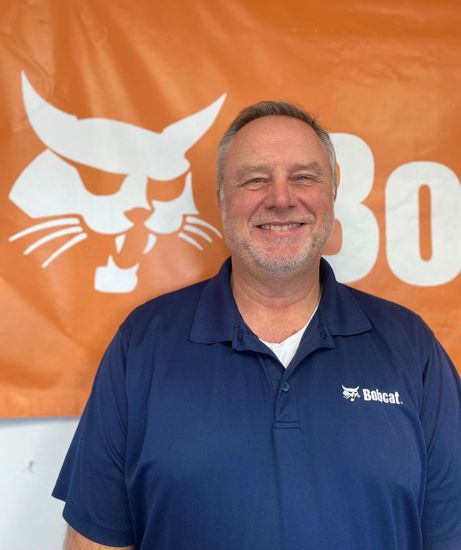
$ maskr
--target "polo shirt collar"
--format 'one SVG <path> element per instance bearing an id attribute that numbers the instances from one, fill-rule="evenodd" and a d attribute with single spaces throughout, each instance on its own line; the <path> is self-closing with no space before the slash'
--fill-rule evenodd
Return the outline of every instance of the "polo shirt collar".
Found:
<path id="1" fill-rule="evenodd" d="M 242 337 L 249 331 L 240 315 L 231 288 L 231 259 L 227 258 L 216 276 L 205 283 L 196 311 L 192 325 L 190 336 L 192 342 L 208 344 L 227 341 L 232 342 L 234 348 L 241 348 Z M 323 339 L 330 342 L 329 347 L 333 345 L 331 336 L 342 335 L 346 336 L 364 332 L 372 328 L 371 324 L 364 312 L 358 304 L 350 290 L 344 285 L 337 283 L 332 269 L 326 260 L 322 258 L 320 266 L 320 276 L 322 283 L 322 296 L 318 310 L 311 324 L 318 326 Z"/>
<path id="2" fill-rule="evenodd" d="M 217 275 L 205 283 L 196 311 L 192 326 L 190 337 L 193 342 L 208 344 L 227 341 L 233 341 L 234 335 L 238 332 L 241 322 L 241 317 L 238 311 L 231 287 L 231 260 L 229 257 L 224 263 Z"/>
<path id="3" fill-rule="evenodd" d="M 342 284 L 337 282 L 333 270 L 326 260 L 322 257 L 320 265 L 320 277 L 322 284 L 323 291 L 318 310 L 319 323 L 321 327 L 333 336 L 338 335 L 345 335 L 343 336 L 358 334 L 370 330 L 372 326 L 367 316 L 357 302 L 350 288 Z"/>

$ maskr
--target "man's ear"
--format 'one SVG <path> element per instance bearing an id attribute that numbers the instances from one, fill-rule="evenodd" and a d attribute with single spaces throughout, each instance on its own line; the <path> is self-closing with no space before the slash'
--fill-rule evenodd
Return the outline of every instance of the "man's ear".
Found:
<path id="1" fill-rule="evenodd" d="M 216 197 L 218 208 L 221 208 L 222 202 L 222 193 L 220 188 L 218 186 L 216 193 Z"/>
<path id="2" fill-rule="evenodd" d="M 335 173 L 334 192 L 334 200 L 336 200 L 338 188 L 340 184 L 340 175 L 341 177 L 340 167 L 337 163 L 335 169 L 336 175 Z"/>

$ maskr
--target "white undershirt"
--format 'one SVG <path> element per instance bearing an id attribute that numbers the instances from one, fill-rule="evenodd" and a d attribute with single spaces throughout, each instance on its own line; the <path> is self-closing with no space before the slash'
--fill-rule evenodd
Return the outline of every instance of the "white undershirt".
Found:
<path id="1" fill-rule="evenodd" d="M 303 327 L 298 331 L 281 342 L 279 343 L 273 343 L 267 342 L 260 338 L 263 343 L 272 350 L 284 367 L 287 368 L 298 348 L 303 334 L 316 312 L 320 302 L 320 298 L 311 316 Z"/>

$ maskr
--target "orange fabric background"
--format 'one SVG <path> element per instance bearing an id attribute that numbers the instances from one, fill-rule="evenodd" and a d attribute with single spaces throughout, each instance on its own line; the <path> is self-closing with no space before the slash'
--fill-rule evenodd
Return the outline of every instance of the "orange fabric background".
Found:
<path id="1" fill-rule="evenodd" d="M 0 113 L 1 219 L 0 232 L 2 317 L 1 321 L 0 416 L 76 415 L 81 412 L 103 349 L 126 314 L 136 305 L 156 295 L 213 275 L 228 254 L 221 238 L 208 230 L 212 243 L 198 237 L 202 252 L 173 233 L 159 237 L 151 252 L 141 257 L 143 231 L 130 233 L 130 244 L 117 259 L 128 266 L 139 260 L 138 284 L 131 293 L 100 293 L 93 288 L 94 272 L 114 251 L 114 236 L 88 232 L 89 237 L 44 268 L 40 265 L 65 239 L 51 241 L 24 256 L 24 250 L 46 231 L 9 241 L 12 235 L 50 218 L 32 219 L 11 201 L 8 195 L 21 172 L 46 148 L 30 125 L 23 102 L 20 75 L 23 70 L 39 95 L 60 110 L 81 118 L 102 118 L 120 121 L 155 132 L 210 105 L 225 92 L 226 99 L 210 129 L 188 151 L 198 217 L 219 229 L 220 223 L 215 198 L 214 160 L 216 143 L 237 111 L 247 104 L 267 98 L 293 100 L 315 114 L 330 132 L 354 134 L 366 142 L 374 155 L 375 169 L 372 189 L 364 202 L 379 224 L 378 258 L 367 275 L 351 283 L 356 287 L 396 301 L 418 312 L 428 323 L 459 366 L 460 277 L 435 285 L 421 286 L 402 281 L 390 269 L 386 249 L 385 188 L 390 174 L 403 163 L 429 161 L 449 167 L 455 174 L 460 174 L 461 82 L 461 14 L 457 1 L 378 1 L 370 3 L 354 0 L 265 2 L 181 0 L 164 3 L 141 0 L 20 1 L 0 1 L 0 88 L 3 106 Z M 96 195 L 112 194 L 119 190 L 123 177 L 74 163 L 88 191 Z M 431 256 L 431 197 L 420 193 L 420 255 Z M 185 182 L 184 175 L 167 182 L 149 181 L 148 199 L 171 200 L 179 195 Z M 460 236 L 455 227 L 448 237 L 459 260 Z M 339 251 L 339 232 L 330 250 Z"/>

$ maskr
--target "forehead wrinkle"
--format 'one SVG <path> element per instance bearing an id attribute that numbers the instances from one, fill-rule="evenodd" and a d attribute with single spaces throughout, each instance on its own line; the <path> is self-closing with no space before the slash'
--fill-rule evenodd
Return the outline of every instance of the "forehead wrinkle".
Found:
<path id="1" fill-rule="evenodd" d="M 305 163 L 296 163 L 291 166 L 290 165 L 290 170 L 294 172 L 297 171 L 307 171 L 316 173 L 318 175 L 323 175 L 324 171 L 321 166 L 319 162 L 315 161 L 311 161 L 313 162 Z"/>
<path id="2" fill-rule="evenodd" d="M 249 174 L 255 173 L 257 172 L 267 174 L 273 173 L 274 165 L 265 163 L 259 164 L 245 164 L 237 169 L 234 175 L 234 179 L 239 180 Z M 307 171 L 319 176 L 324 175 L 324 171 L 318 161 L 314 161 L 306 163 L 296 163 L 292 164 L 287 167 L 289 172 Z"/>

